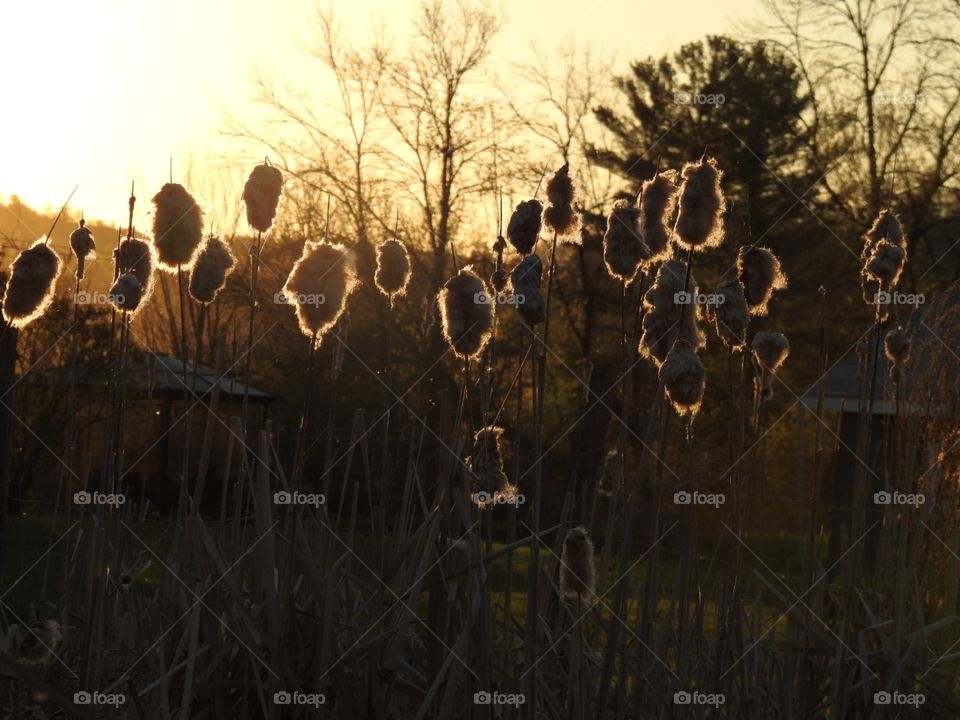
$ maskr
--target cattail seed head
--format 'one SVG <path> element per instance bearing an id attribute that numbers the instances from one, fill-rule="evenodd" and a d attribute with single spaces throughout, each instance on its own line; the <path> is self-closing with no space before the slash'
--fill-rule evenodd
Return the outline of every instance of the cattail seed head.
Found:
<path id="1" fill-rule="evenodd" d="M 731 350 L 739 350 L 743 348 L 746 342 L 746 332 L 750 317 L 744 290 L 738 279 L 731 277 L 721 282 L 716 289 L 717 303 L 707 307 L 714 321 L 717 333 L 724 345 Z"/>
<path id="2" fill-rule="evenodd" d="M 53 620 L 48 620 L 44 622 L 33 622 L 21 638 L 18 644 L 16 656 L 19 663 L 26 666 L 33 666 L 40 665 L 52 659 L 55 651 L 62 640 L 62 635 L 59 623 Z"/>
<path id="3" fill-rule="evenodd" d="M 659 370 L 659 377 L 668 398 L 679 415 L 696 415 L 700 408 L 705 391 L 706 381 L 705 369 L 699 357 L 690 344 L 679 339 L 667 355 Z"/>
<path id="4" fill-rule="evenodd" d="M 506 475 L 503 470 L 503 459 L 499 443 L 503 428 L 492 426 L 485 426 L 476 432 L 474 437 L 473 452 L 468 460 L 468 464 L 473 474 L 473 495 L 475 501 L 482 510 L 496 503 L 496 495 L 505 489 L 510 490 L 510 486 Z M 489 499 L 485 502 L 479 499 L 483 494 Z"/>
<path id="5" fill-rule="evenodd" d="M 494 291 L 498 293 L 504 291 L 510 278 L 509 274 L 502 268 L 498 268 L 491 274 L 489 282 Z"/>
<path id="6" fill-rule="evenodd" d="M 620 458 L 618 450 L 611 450 L 606 453 L 599 477 L 597 489 L 598 496 L 605 499 L 611 497 L 619 485 L 620 475 Z"/>
<path id="7" fill-rule="evenodd" d="M 392 303 L 395 297 L 404 295 L 410 278 L 410 258 L 406 247 L 399 239 L 391 238 L 381 243 L 376 250 L 376 267 L 374 279 L 376 286 L 381 293 L 389 298 Z"/>
<path id="8" fill-rule="evenodd" d="M 585 528 L 581 526 L 568 530 L 563 542 L 559 576 L 560 595 L 568 599 L 583 601 L 590 598 L 594 591 L 594 568 L 593 545 Z"/>
<path id="9" fill-rule="evenodd" d="M 695 279 L 691 273 L 688 288 L 684 287 L 688 267 L 682 260 L 669 260 L 661 265 L 653 283 L 644 296 L 643 304 L 646 309 L 642 323 L 642 333 L 639 345 L 641 355 L 651 360 L 658 366 L 663 363 L 675 340 L 682 340 L 695 349 L 704 347 L 706 339 L 697 325 L 699 306 L 691 302 L 684 313 L 685 305 L 678 302 L 685 291 L 690 297 L 698 295 L 698 287 Z"/>
<path id="10" fill-rule="evenodd" d="M 53 301 L 55 290 L 55 284 L 61 268 L 61 261 L 56 252 L 46 245 L 44 239 L 39 239 L 29 248 L 22 251 L 11 264 L 6 288 L 3 299 L 3 316 L 5 321 L 12 326 L 18 328 L 24 327 L 42 315 Z"/>
<path id="11" fill-rule="evenodd" d="M 438 301 L 441 314 L 442 329 L 444 337 L 457 356 L 463 359 L 475 358 L 481 352 L 492 335 L 495 315 L 495 303 L 485 283 L 470 267 L 465 267 L 447 281 L 439 294 Z"/>
<path id="12" fill-rule="evenodd" d="M 679 208 L 675 231 L 678 241 L 684 248 L 700 251 L 719 246 L 723 239 L 723 214 L 725 210 L 725 202 L 721 187 L 722 172 L 713 158 L 703 158 L 697 162 L 686 164 L 682 171 L 683 182 L 679 194 Z"/>
<path id="13" fill-rule="evenodd" d="M 874 247 L 868 259 L 864 268 L 865 273 L 878 283 L 879 291 L 890 291 L 897 283 L 906 261 L 906 253 L 903 248 L 885 240 L 880 240 Z"/>
<path id="14" fill-rule="evenodd" d="M 868 256 L 878 241 L 885 240 L 906 249 L 907 240 L 905 232 L 899 217 L 889 209 L 883 209 L 878 215 L 871 227 L 864 236 L 864 247 L 862 253 L 863 258 Z"/>
<path id="15" fill-rule="evenodd" d="M 884 347 L 885 355 L 890 364 L 890 375 L 892 380 L 896 383 L 900 383 L 901 370 L 909 354 L 911 344 L 909 337 L 902 327 L 899 326 L 887 332 L 884 338 Z"/>
<path id="16" fill-rule="evenodd" d="M 96 256 L 95 249 L 96 249 L 94 237 L 91 231 L 86 226 L 85 220 L 81 219 L 78 226 L 71 234 L 69 238 L 70 245 L 74 253 L 77 260 L 76 276 L 79 280 L 84 278 L 85 264 L 87 259 L 94 259 Z"/>
<path id="17" fill-rule="evenodd" d="M 755 335 L 752 344 L 752 360 L 756 371 L 755 386 L 762 399 L 767 400 L 773 398 L 773 379 L 776 372 L 789 355 L 790 347 L 788 339 L 782 333 L 761 331 Z"/>
<path id="18" fill-rule="evenodd" d="M 606 232 L 603 239 L 604 259 L 608 272 L 611 277 L 624 283 L 630 283 L 634 278 L 641 263 L 649 259 L 653 254 L 641 238 L 639 222 L 640 216 L 640 208 L 624 200 L 617 200 L 608 218 Z"/>
<path id="19" fill-rule="evenodd" d="M 547 180 L 546 191 L 548 201 L 543 213 L 543 221 L 547 228 L 555 232 L 562 241 L 578 245 L 581 241 L 581 214 L 574 209 L 574 202 L 576 198 L 576 189 L 569 172 L 569 164 L 567 162 Z"/>
<path id="20" fill-rule="evenodd" d="M 787 288 L 787 276 L 782 272 L 780 261 L 769 248 L 754 246 L 742 246 L 739 250 L 736 264 L 738 277 L 751 315 L 762 316 L 767 313 L 768 305 L 774 291 Z"/>
<path id="21" fill-rule="evenodd" d="M 669 258 L 672 233 L 668 226 L 669 219 L 672 215 L 677 203 L 677 194 L 679 190 L 676 184 L 676 171 L 670 170 L 658 174 L 653 178 L 643 183 L 639 201 L 641 211 L 640 224 L 642 236 L 652 255 L 648 262 L 655 263 Z"/>
<path id="22" fill-rule="evenodd" d="M 877 294 L 893 289 L 906 262 L 907 238 L 903 227 L 897 215 L 887 208 L 880 212 L 870 228 L 863 237 L 864 242 L 861 254 L 863 265 L 861 271 L 861 283 L 864 301 L 868 304 L 877 303 Z M 877 311 L 882 320 L 889 314 L 887 308 L 878 304 Z"/>
<path id="23" fill-rule="evenodd" d="M 541 290 L 541 283 L 543 267 L 541 259 L 536 254 L 531 254 L 524 257 L 513 269 L 510 274 L 511 285 L 514 295 L 518 300 L 516 306 L 523 322 L 530 326 L 543 322 L 546 317 L 546 309 Z M 521 296 L 523 301 L 518 301 Z"/>
<path id="24" fill-rule="evenodd" d="M 126 273 L 119 276 L 117 280 L 111 288 L 109 295 L 109 300 L 118 310 L 130 312 L 135 312 L 138 308 L 142 300 L 142 286 L 138 278 L 132 273 Z"/>
<path id="25" fill-rule="evenodd" d="M 153 224 L 154 241 L 157 251 L 159 265 L 162 269 L 173 271 L 180 267 L 188 270 L 195 260 L 203 238 L 203 212 L 191 194 L 179 183 L 166 183 L 153 198 L 155 209 Z"/>
<path id="26" fill-rule="evenodd" d="M 531 253 L 539 237 L 540 230 L 542 225 L 543 205 L 535 198 L 518 203 L 508 222 L 507 237 L 518 254 L 525 255 Z"/>
<path id="27" fill-rule="evenodd" d="M 136 238 L 132 238 L 121 241 L 118 251 L 118 266 L 120 274 L 130 273 L 136 277 L 140 284 L 140 302 L 138 307 L 142 308 L 153 292 L 155 281 L 154 268 L 156 264 L 155 251 L 154 247 L 149 243 Z"/>
<path id="28" fill-rule="evenodd" d="M 318 342 L 334 327 L 345 310 L 349 296 L 356 289 L 357 277 L 352 252 L 342 245 L 323 241 L 306 241 L 300 257 L 294 265 L 283 288 L 283 293 L 289 303 L 295 304 L 297 318 L 302 332 L 309 337 L 316 337 Z"/>
<path id="29" fill-rule="evenodd" d="M 245 184 L 242 196 L 246 206 L 246 213 L 248 224 L 256 230 L 262 233 L 266 233 L 272 225 L 275 217 L 278 204 L 282 193 L 283 181 L 281 173 L 277 168 L 265 163 L 254 167 Z"/>
<path id="30" fill-rule="evenodd" d="M 199 303 L 209 303 L 213 301 L 226 284 L 226 279 L 236 264 L 236 259 L 227 244 L 215 236 L 210 236 L 198 256 L 191 272 L 189 287 L 189 293 Z"/>

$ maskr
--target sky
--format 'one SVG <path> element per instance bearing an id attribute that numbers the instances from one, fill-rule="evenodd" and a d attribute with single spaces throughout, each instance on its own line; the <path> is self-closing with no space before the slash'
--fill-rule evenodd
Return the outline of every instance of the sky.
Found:
<path id="1" fill-rule="evenodd" d="M 15 194 L 32 207 L 59 207 L 78 184 L 70 209 L 107 221 L 125 220 L 131 179 L 137 184 L 139 197 L 145 201 L 167 180 L 172 162 L 174 180 L 204 184 L 208 178 L 263 160 L 263 148 L 239 146 L 222 135 L 228 112 L 241 117 L 254 111 L 253 73 L 260 71 L 291 85 L 322 87 L 324 80 L 305 53 L 313 41 L 317 0 L 48 0 L 2 3 L 0 13 L 0 65 L 3 69 L 0 120 L 0 200 Z M 663 54 L 710 33 L 732 32 L 735 22 L 752 19 L 758 11 L 757 0 L 672 0 L 668 3 L 645 0 L 602 0 L 598 2 L 553 1 L 550 17 L 543 16 L 544 0 L 513 0 L 500 6 L 507 22 L 494 47 L 494 60 L 523 61 L 531 56 L 532 48 L 571 39 L 615 58 L 622 68 L 632 58 Z M 347 32 L 359 40 L 379 21 L 396 37 L 404 36 L 419 0 L 332 0 L 332 10 Z"/>

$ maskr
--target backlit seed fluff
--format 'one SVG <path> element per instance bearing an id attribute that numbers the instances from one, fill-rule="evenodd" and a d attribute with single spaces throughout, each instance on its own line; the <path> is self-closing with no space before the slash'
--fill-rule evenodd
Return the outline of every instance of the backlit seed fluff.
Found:
<path id="1" fill-rule="evenodd" d="M 782 271 L 780 261 L 769 248 L 754 246 L 743 246 L 739 249 L 736 266 L 738 278 L 743 288 L 743 293 L 752 316 L 762 316 L 767 313 L 768 304 L 774 292 L 787 287 L 787 277 Z"/>
<path id="2" fill-rule="evenodd" d="M 696 304 L 685 305 L 680 302 L 685 291 L 691 298 L 698 294 L 698 286 L 692 273 L 686 291 L 684 287 L 687 266 L 682 260 L 669 260 L 660 266 L 653 284 L 644 295 L 643 303 L 645 310 L 639 347 L 642 356 L 652 360 L 658 366 L 663 363 L 675 340 L 683 340 L 695 349 L 702 348 L 707 340 L 697 325 L 699 308 Z"/>
<path id="3" fill-rule="evenodd" d="M 673 347 L 667 355 L 659 370 L 659 377 L 668 398 L 679 415 L 697 415 L 705 393 L 706 381 L 705 369 L 699 357 L 692 347 L 684 341 L 680 340 Z"/>
<path id="4" fill-rule="evenodd" d="M 739 350 L 743 348 L 746 342 L 746 332 L 750 317 L 748 307 L 743 288 L 737 278 L 731 277 L 721 282 L 716 289 L 716 302 L 707 308 L 713 319 L 717 333 L 724 345 L 730 350 Z"/>
<path id="5" fill-rule="evenodd" d="M 677 204 L 677 194 L 679 189 L 676 184 L 676 171 L 670 170 L 658 174 L 650 180 L 644 182 L 639 201 L 641 209 L 640 225 L 642 237 L 652 254 L 649 262 L 659 262 L 669 258 L 672 232 L 669 228 L 669 221 Z"/>
<path id="6" fill-rule="evenodd" d="M 282 193 L 283 181 L 281 172 L 277 168 L 264 163 L 254 167 L 245 184 L 243 192 L 243 199 L 246 206 L 246 213 L 248 224 L 256 230 L 262 233 L 268 232 L 275 218 L 278 204 Z"/>
<path id="7" fill-rule="evenodd" d="M 345 310 L 348 298 L 357 286 L 357 277 L 352 252 L 342 245 L 323 241 L 318 242 L 306 241 L 300 257 L 294 265 L 283 288 L 283 294 L 287 303 L 295 305 L 297 317 L 301 331 L 308 337 L 316 337 L 318 343 L 336 324 Z"/>
<path id="8" fill-rule="evenodd" d="M 53 620 L 49 620 L 42 622 L 33 622 L 21 638 L 17 647 L 16 658 L 19 663 L 26 666 L 34 666 L 42 664 L 52 659 L 57 648 L 62 640 L 62 635 L 59 623 Z"/>
<path id="9" fill-rule="evenodd" d="M 564 539 L 561 557 L 559 577 L 560 592 L 563 597 L 570 600 L 588 600 L 594 592 L 594 568 L 593 545 L 585 528 L 581 526 L 568 530 Z"/>
<path id="10" fill-rule="evenodd" d="M 640 216 L 640 208 L 624 200 L 618 200 L 614 205 L 607 222 L 607 227 L 603 240 L 604 261 L 611 277 L 624 283 L 630 283 L 634 278 L 641 263 L 649 259 L 652 254 L 645 242 L 641 239 L 639 222 Z"/>
<path id="11" fill-rule="evenodd" d="M 597 493 L 602 498 L 610 498 L 618 487 L 620 482 L 620 467 L 619 452 L 616 450 L 611 450 L 606 453 L 599 477 L 598 482 Z"/>
<path id="12" fill-rule="evenodd" d="M 43 239 L 39 239 L 29 248 L 22 251 L 11 264 L 3 301 L 3 316 L 5 321 L 12 326 L 18 328 L 24 327 L 42 315 L 51 304 L 55 293 L 55 284 L 61 268 L 61 261 L 56 252 L 46 245 Z"/>
<path id="13" fill-rule="evenodd" d="M 548 179 L 546 186 L 547 204 L 543 212 L 543 221 L 548 229 L 554 231 L 562 241 L 574 244 L 581 244 L 581 214 L 574 209 L 574 204 L 576 197 L 576 189 L 569 172 L 569 164 L 565 164 Z"/>
<path id="14" fill-rule="evenodd" d="M 752 344 L 752 358 L 755 370 L 755 387 L 763 400 L 770 400 L 773 396 L 773 379 L 777 371 L 789 355 L 790 347 L 788 339 L 782 333 L 761 331 L 755 335 Z"/>
<path id="15" fill-rule="evenodd" d="M 895 383 L 899 383 L 901 376 L 901 370 L 909 354 L 910 348 L 910 338 L 901 326 L 899 326 L 887 332 L 884 338 L 884 347 L 885 355 L 890 364 L 890 375 Z"/>
<path id="16" fill-rule="evenodd" d="M 866 258 L 872 250 L 874 245 L 881 240 L 885 240 L 906 249 L 907 238 L 901 222 L 896 214 L 889 209 L 884 209 L 878 215 L 871 227 L 864 236 L 864 248 L 862 254 Z"/>
<path id="17" fill-rule="evenodd" d="M 507 230 L 507 237 L 514 249 L 521 255 L 527 255 L 532 251 L 539 237 L 540 230 L 542 225 L 543 205 L 535 198 L 518 203 L 509 220 Z"/>
<path id="18" fill-rule="evenodd" d="M 142 287 L 140 282 L 134 274 L 130 273 L 126 273 L 119 276 L 117 280 L 111 288 L 108 296 L 109 300 L 118 310 L 130 312 L 135 312 L 138 308 L 142 300 Z"/>
<path id="19" fill-rule="evenodd" d="M 502 292 L 506 287 L 509 280 L 509 274 L 502 268 L 497 269 L 491 274 L 489 282 L 493 290 L 498 293 Z"/>
<path id="20" fill-rule="evenodd" d="M 472 495 L 474 501 L 482 510 L 494 504 L 498 493 L 509 485 L 506 475 L 503 470 L 503 459 L 499 442 L 504 429 L 494 426 L 486 426 L 477 431 L 474 437 L 473 452 L 468 462 L 472 475 Z"/>
<path id="21" fill-rule="evenodd" d="M 516 306 L 523 322 L 530 326 L 543 322 L 546 317 L 546 309 L 541 290 L 541 283 L 543 267 L 541 259 L 536 254 L 531 254 L 524 257 L 512 270 L 510 274 L 511 287 L 516 301 Z"/>
<path id="22" fill-rule="evenodd" d="M 679 208 L 675 231 L 679 244 L 685 248 L 699 251 L 719 246 L 723 240 L 723 216 L 725 209 L 725 202 L 721 187 L 722 172 L 713 158 L 702 158 L 699 162 L 686 164 L 681 172 L 683 180 L 679 194 Z"/>
<path id="23" fill-rule="evenodd" d="M 155 248 L 149 243 L 136 238 L 124 239 L 119 246 L 118 257 L 118 266 L 121 274 L 130 273 L 134 275 L 140 283 L 141 289 L 140 307 L 142 308 L 151 295 L 155 284 L 154 268 L 155 264 Z"/>
<path id="24" fill-rule="evenodd" d="M 901 222 L 895 213 L 887 208 L 880 212 L 869 230 L 864 234 L 861 258 L 863 265 L 861 269 L 861 283 L 864 302 L 868 304 L 877 303 L 877 292 L 886 292 L 893 288 L 906 261 L 907 238 Z M 878 306 L 879 316 L 884 319 L 888 313 L 886 306 Z M 879 275 L 870 269 L 871 262 Z M 886 248 L 880 249 L 881 243 L 886 243 Z M 892 247 L 902 250 L 902 258 L 898 251 Z M 883 287 L 885 277 L 888 286 Z"/>
<path id="25" fill-rule="evenodd" d="M 469 267 L 465 267 L 447 281 L 439 293 L 438 302 L 440 310 L 443 336 L 459 358 L 469 359 L 478 356 L 489 340 L 493 332 L 496 305 L 490 291 L 480 277 Z"/>
<path id="26" fill-rule="evenodd" d="M 877 281 L 880 291 L 885 292 L 890 290 L 896 285 L 904 266 L 906 259 L 906 253 L 903 248 L 885 240 L 881 240 L 874 247 L 867 261 L 864 270 L 870 277 Z"/>
<path id="27" fill-rule="evenodd" d="M 95 249 L 96 249 L 94 237 L 91 231 L 86 226 L 85 220 L 81 219 L 78 226 L 71 234 L 69 238 L 70 246 L 77 260 L 76 275 L 77 279 L 84 279 L 85 265 L 87 259 L 94 259 L 96 256 Z"/>
<path id="28" fill-rule="evenodd" d="M 381 293 L 389 298 L 392 304 L 395 297 L 404 295 L 410 278 L 410 258 L 406 247 L 399 239 L 391 238 L 381 243 L 376 250 L 376 256 L 375 285 Z"/>
<path id="29" fill-rule="evenodd" d="M 199 303 L 211 303 L 225 286 L 227 277 L 233 269 L 237 261 L 227 244 L 215 236 L 210 236 L 199 254 L 191 272 L 189 287 L 189 293 Z"/>
<path id="30" fill-rule="evenodd" d="M 169 271 L 173 271 L 180 267 L 188 270 L 195 260 L 203 238 L 203 212 L 191 194 L 179 183 L 166 183 L 153 198 L 155 209 L 153 220 L 154 241 L 160 267 Z"/>

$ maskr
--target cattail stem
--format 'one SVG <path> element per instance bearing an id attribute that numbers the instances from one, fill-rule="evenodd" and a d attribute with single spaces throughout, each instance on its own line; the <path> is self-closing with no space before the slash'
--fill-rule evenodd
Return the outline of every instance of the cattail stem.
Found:
<path id="1" fill-rule="evenodd" d="M 314 333 L 310 340 L 303 401 L 297 439 L 294 466 L 292 475 L 294 489 L 301 486 L 305 463 L 305 448 L 310 396 L 312 387 L 312 379 L 315 360 L 317 341 L 317 333 Z"/>
<path id="2" fill-rule="evenodd" d="M 241 410 L 241 421 L 245 437 L 247 433 L 247 418 L 249 398 L 249 388 L 251 383 L 252 351 L 257 305 L 259 263 L 262 246 L 263 233 L 259 231 L 256 244 L 250 248 L 251 262 L 250 289 L 250 303 L 247 342 L 244 363 L 244 380 L 245 384 Z"/>
<path id="3" fill-rule="evenodd" d="M 186 295 L 184 285 L 182 265 L 177 265 L 178 296 L 180 321 L 180 342 L 181 378 L 183 385 L 184 412 L 186 416 L 184 423 L 183 470 L 181 485 L 181 496 L 183 503 L 181 510 L 185 513 L 187 509 L 186 500 L 188 493 L 190 462 L 191 420 L 191 392 L 187 370 L 187 362 L 188 352 L 187 348 L 186 309 Z"/>

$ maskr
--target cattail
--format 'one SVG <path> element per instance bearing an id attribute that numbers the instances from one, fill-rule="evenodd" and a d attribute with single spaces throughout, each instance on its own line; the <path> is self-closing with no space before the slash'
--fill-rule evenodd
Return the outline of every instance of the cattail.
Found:
<path id="1" fill-rule="evenodd" d="M 640 208 L 624 200 L 617 200 L 608 218 L 606 232 L 603 239 L 604 249 L 604 260 L 609 274 L 616 280 L 629 284 L 634 278 L 641 263 L 649 259 L 652 254 L 645 242 L 641 239 L 639 222 L 640 216 Z"/>
<path id="2" fill-rule="evenodd" d="M 672 233 L 668 226 L 669 219 L 676 205 L 678 189 L 676 183 L 676 171 L 670 170 L 658 174 L 652 179 L 644 182 L 639 200 L 641 210 L 640 223 L 642 237 L 652 254 L 650 263 L 666 260 L 669 256 Z"/>
<path id="3" fill-rule="evenodd" d="M 132 273 L 126 273 L 119 276 L 117 280 L 112 287 L 109 294 L 109 301 L 118 309 L 122 311 L 135 312 L 138 308 L 142 299 L 142 286 L 138 278 Z"/>
<path id="4" fill-rule="evenodd" d="M 153 292 L 155 281 L 154 271 L 155 261 L 155 250 L 151 244 L 136 238 L 122 240 L 119 246 L 118 253 L 118 266 L 121 274 L 129 273 L 135 276 L 140 284 L 140 300 L 139 307 L 143 307 Z"/>
<path id="5" fill-rule="evenodd" d="M 790 347 L 787 338 L 781 333 L 761 331 L 755 335 L 752 343 L 753 363 L 756 371 L 755 386 L 762 400 L 770 400 L 773 396 L 773 376 L 789 355 Z"/>
<path id="6" fill-rule="evenodd" d="M 540 258 L 533 253 L 524 257 L 513 269 L 510 274 L 510 279 L 513 292 L 516 299 L 516 306 L 523 322 L 530 326 L 543 322 L 546 317 L 546 309 L 541 290 L 541 283 L 543 266 Z"/>
<path id="7" fill-rule="evenodd" d="M 210 236 L 197 258 L 191 273 L 189 288 L 189 293 L 198 303 L 211 303 L 226 284 L 226 279 L 236 263 L 236 259 L 227 245 L 216 236 Z"/>
<path id="8" fill-rule="evenodd" d="M 881 240 L 886 240 L 905 249 L 907 240 L 905 232 L 899 217 L 889 209 L 884 209 L 878 215 L 871 227 L 864 236 L 864 245 L 862 256 L 867 257 L 872 250 L 874 245 Z"/>
<path id="9" fill-rule="evenodd" d="M 352 253 L 344 246 L 324 241 L 317 242 L 307 241 L 300 257 L 294 265 L 283 288 L 283 293 L 289 303 L 296 304 L 296 314 L 302 332 L 309 337 L 317 337 L 319 341 L 332 329 L 345 310 L 348 298 L 358 284 Z"/>
<path id="10" fill-rule="evenodd" d="M 411 275 L 409 254 L 405 245 L 397 239 L 391 238 L 381 243 L 376 250 L 376 267 L 374 279 L 376 286 L 381 293 L 389 298 L 391 305 L 396 296 L 404 296 Z"/>
<path id="11" fill-rule="evenodd" d="M 906 260 L 906 253 L 903 248 L 885 240 L 881 240 L 874 247 L 864 267 L 864 272 L 877 282 L 879 291 L 884 292 L 891 290 L 897 284 Z"/>
<path id="12" fill-rule="evenodd" d="M 901 376 L 901 369 L 905 361 L 909 354 L 911 342 L 909 337 L 902 327 L 899 326 L 887 332 L 884 338 L 884 348 L 885 354 L 890 364 L 890 375 L 893 382 L 899 384 Z"/>
<path id="13" fill-rule="evenodd" d="M 870 229 L 865 233 L 861 258 L 863 265 L 861 272 L 861 283 L 864 301 L 870 305 L 878 302 L 877 293 L 887 292 L 895 286 L 906 260 L 907 238 L 898 216 L 889 209 L 884 209 L 878 215 Z M 878 307 L 881 319 L 887 316 L 886 308 Z"/>
<path id="14" fill-rule="evenodd" d="M 243 192 L 243 199 L 245 203 L 248 224 L 261 233 L 266 233 L 272 226 L 282 191 L 283 181 L 281 173 L 277 168 L 267 164 L 261 164 L 254 167 L 245 184 Z"/>
<path id="15" fill-rule="evenodd" d="M 705 337 L 697 325 L 698 306 L 691 301 L 699 293 L 696 281 L 691 273 L 687 290 L 683 287 L 687 272 L 687 265 L 682 260 L 670 260 L 660 266 L 653 284 L 645 294 L 643 302 L 645 308 L 639 349 L 642 355 L 654 361 L 657 366 L 663 363 L 675 340 L 680 339 L 696 350 L 705 344 Z M 684 292 L 691 303 L 687 311 L 683 313 Z"/>
<path id="16" fill-rule="evenodd" d="M 560 593 L 565 598 L 582 600 L 590 598 L 594 591 L 594 569 L 593 546 L 585 527 L 580 526 L 568 530 L 564 539 L 562 551 L 559 578 Z"/>
<path id="17" fill-rule="evenodd" d="M 580 213 L 575 210 L 573 205 L 576 198 L 576 189 L 569 173 L 569 164 L 566 163 L 547 180 L 546 191 L 548 202 L 543 212 L 543 221 L 547 228 L 554 231 L 559 238 L 568 243 L 577 244 L 581 242 L 580 232 L 582 219 Z"/>
<path id="18" fill-rule="evenodd" d="M 768 305 L 774 291 L 787 288 L 787 276 L 782 272 L 780 261 L 769 248 L 754 246 L 742 246 L 739 250 L 736 264 L 738 278 L 743 287 L 743 292 L 751 315 L 762 316 L 767 313 Z"/>
<path id="19" fill-rule="evenodd" d="M 694 416 L 698 413 L 705 392 L 706 376 L 703 364 L 696 352 L 687 342 L 679 339 L 668 354 L 659 369 L 659 379 L 663 383 L 666 394 L 678 414 Z"/>
<path id="20" fill-rule="evenodd" d="M 519 255 L 526 255 L 530 253 L 538 240 L 544 212 L 542 204 L 535 198 L 518 203 L 508 223 L 507 232 L 507 237 Z"/>
<path id="21" fill-rule="evenodd" d="M 55 284 L 61 268 L 61 261 L 58 255 L 46 244 L 44 239 L 39 239 L 29 248 L 22 251 L 11 264 L 6 288 L 3 299 L 3 316 L 5 321 L 13 327 L 22 328 L 41 316 L 53 301 L 55 290 Z"/>
<path id="22" fill-rule="evenodd" d="M 494 325 L 495 303 L 483 280 L 469 267 L 465 267 L 446 282 L 439 294 L 438 300 L 440 309 L 443 335 L 458 357 L 465 359 L 477 357 L 491 337 Z"/>
<path id="23" fill-rule="evenodd" d="M 69 241 L 77 260 L 76 276 L 78 280 L 82 280 L 84 276 L 85 264 L 87 259 L 93 259 L 97 256 L 95 252 L 96 248 L 94 237 L 91 231 L 86 226 L 85 220 L 81 219 L 77 228 L 70 234 Z"/>
<path id="24" fill-rule="evenodd" d="M 618 450 L 611 450 L 606 453 L 599 477 L 598 481 L 597 492 L 600 497 L 605 499 L 611 497 L 619 485 L 620 469 L 620 456 Z"/>
<path id="25" fill-rule="evenodd" d="M 687 249 L 700 251 L 720 245 L 723 239 L 722 217 L 725 210 L 725 202 L 721 187 L 722 172 L 713 158 L 701 158 L 699 162 L 686 164 L 682 171 L 683 182 L 680 189 L 679 208 L 675 231 L 679 243 Z"/>
<path id="26" fill-rule="evenodd" d="M 62 635 L 59 623 L 53 620 L 48 620 L 44 622 L 35 622 L 30 625 L 18 644 L 16 656 L 19 663 L 26 666 L 34 666 L 42 664 L 52 659 L 54 652 L 62 640 Z"/>
<path id="27" fill-rule="evenodd" d="M 499 268 L 492 273 L 489 281 L 492 288 L 495 292 L 499 293 L 504 291 L 510 278 L 509 274 L 503 268 Z"/>
<path id="28" fill-rule="evenodd" d="M 510 493 L 516 490 L 509 483 L 507 477 L 503 470 L 503 459 L 499 443 L 504 429 L 494 426 L 485 426 L 475 433 L 472 456 L 467 460 L 473 476 L 473 499 L 482 510 L 496 503 L 497 496 L 503 491 Z"/>
<path id="29" fill-rule="evenodd" d="M 731 350 L 739 350 L 743 348 L 746 342 L 746 331 L 750 316 L 744 290 L 739 280 L 732 277 L 721 282 L 716 289 L 716 303 L 707 307 L 714 321 L 717 333 L 724 345 Z"/>
<path id="30" fill-rule="evenodd" d="M 177 183 L 166 183 L 153 198 L 155 209 L 153 224 L 154 242 L 157 250 L 159 266 L 169 271 L 173 271 L 180 267 L 187 269 L 192 266 L 203 239 L 203 212 L 193 197 L 183 186 Z"/>

